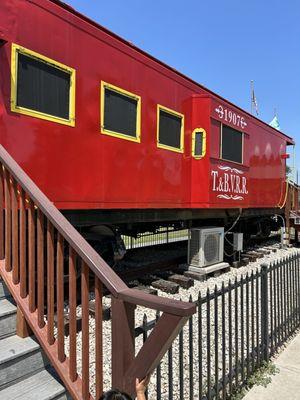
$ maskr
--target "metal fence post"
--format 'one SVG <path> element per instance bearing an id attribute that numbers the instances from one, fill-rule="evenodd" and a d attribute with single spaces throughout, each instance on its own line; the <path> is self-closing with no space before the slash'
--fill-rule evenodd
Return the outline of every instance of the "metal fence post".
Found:
<path id="1" fill-rule="evenodd" d="M 262 264 L 261 267 L 261 334 L 262 356 L 262 360 L 269 362 L 269 323 L 268 294 L 268 264 Z"/>

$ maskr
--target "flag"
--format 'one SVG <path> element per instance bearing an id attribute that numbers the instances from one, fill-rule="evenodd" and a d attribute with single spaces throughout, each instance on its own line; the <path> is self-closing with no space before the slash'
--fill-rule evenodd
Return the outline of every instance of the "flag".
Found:
<path id="1" fill-rule="evenodd" d="M 253 89 L 252 94 L 252 101 L 256 115 L 258 115 L 258 107 L 257 100 Z"/>
<path id="2" fill-rule="evenodd" d="M 275 115 L 271 122 L 270 121 L 269 125 L 276 129 L 280 131 L 281 130 L 277 115 Z"/>
<path id="3" fill-rule="evenodd" d="M 258 104 L 257 99 L 255 95 L 254 89 L 252 86 L 252 105 L 254 108 L 255 112 L 257 116 L 259 115 Z"/>

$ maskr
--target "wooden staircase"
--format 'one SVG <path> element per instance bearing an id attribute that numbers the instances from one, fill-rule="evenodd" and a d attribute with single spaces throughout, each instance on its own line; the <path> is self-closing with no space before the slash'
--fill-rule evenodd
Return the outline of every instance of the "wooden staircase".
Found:
<path id="1" fill-rule="evenodd" d="M 76 400 L 98 400 L 103 392 L 103 341 L 102 300 L 104 288 L 111 296 L 111 351 L 108 355 L 111 362 L 111 386 L 134 395 L 135 378 L 142 378 L 156 367 L 188 319 L 196 310 L 195 304 L 158 297 L 128 287 L 39 189 L 1 145 L 0 147 L 0 271 L 3 299 L 3 313 L 0 319 L 0 327 L 3 356 L 0 360 L 0 377 L 3 370 L 3 382 L 0 386 L 0 400 L 14 398 L 14 393 L 25 394 L 19 399 L 33 399 L 37 384 L 44 382 L 45 398 L 66 398 L 65 386 L 70 397 Z M 154 328 L 139 351 L 135 354 L 135 310 L 137 306 L 153 309 L 160 312 L 160 316 Z M 93 332 L 90 332 L 89 297 L 92 293 L 95 299 L 95 318 Z M 65 316 L 69 321 L 69 341 L 67 352 L 64 333 Z M 78 304 L 81 312 L 81 333 L 78 332 L 77 321 Z M 34 356 L 35 363 L 23 361 L 26 354 Z M 90 366 L 95 365 L 95 377 L 91 376 Z M 90 346 L 94 346 L 93 360 L 90 355 Z M 17 310 L 17 332 L 16 327 L 16 306 Z M 56 373 L 64 387 L 59 383 Z"/>
<path id="2" fill-rule="evenodd" d="M 44 352 L 34 336 L 25 338 L 21 338 L 16 334 L 17 324 L 17 307 L 6 286 L 2 280 L 0 280 L 0 400 L 67 400 L 71 398 L 67 393 L 65 388 L 59 379 L 54 369 L 50 367 L 49 362 Z"/>

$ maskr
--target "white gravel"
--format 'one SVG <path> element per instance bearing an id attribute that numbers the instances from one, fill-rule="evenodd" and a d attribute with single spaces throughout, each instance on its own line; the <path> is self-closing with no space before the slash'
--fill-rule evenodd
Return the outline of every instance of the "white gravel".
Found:
<path id="1" fill-rule="evenodd" d="M 278 248 L 278 251 L 238 269 L 231 268 L 229 272 L 224 273 L 217 277 L 212 277 L 203 282 L 195 281 L 194 286 L 189 289 L 180 288 L 179 293 L 174 295 L 170 295 L 158 290 L 158 295 L 162 297 L 169 297 L 189 301 L 190 295 L 195 302 L 200 292 L 201 297 L 205 296 L 208 288 L 212 292 L 216 287 L 221 288 L 223 281 L 226 288 L 229 281 L 234 282 L 235 278 L 246 277 L 246 275 L 260 270 L 261 264 L 265 263 L 269 264 L 284 257 L 288 256 L 294 253 L 300 253 L 300 250 L 295 248 L 281 249 Z M 189 366 L 189 334 L 188 325 L 186 325 L 183 331 L 184 399 L 190 398 L 189 387 L 189 375 L 191 369 L 193 371 L 194 379 L 194 393 L 193 400 L 199 399 L 198 391 L 199 373 L 198 363 L 199 359 L 198 352 L 198 314 L 193 316 L 193 349 L 194 359 L 193 366 Z M 104 389 L 107 390 L 111 388 L 111 321 L 106 321 L 103 323 Z M 173 378 L 173 400 L 180 400 L 179 391 L 179 341 L 177 337 L 172 346 Z M 203 367 L 202 374 L 202 379 L 205 387 L 207 377 L 207 355 L 206 351 L 207 337 L 206 305 L 203 305 L 202 322 L 202 363 Z M 94 340 L 95 322 L 93 317 L 90 317 L 90 348 L 83 351 L 89 351 L 90 359 L 91 390 L 93 393 L 95 372 L 94 349 Z M 168 389 L 168 354 L 166 354 L 161 363 L 161 400 L 169 400 Z M 218 315 L 218 328 L 219 332 L 218 341 L 219 371 L 219 378 L 222 377 L 221 363 L 222 359 L 222 333 L 220 328 L 222 315 L 221 300 L 219 300 Z M 146 313 L 148 321 L 154 319 L 156 315 L 155 311 L 141 307 L 137 307 L 135 315 L 136 321 L 136 326 L 140 326 Z M 211 363 L 213 369 L 214 366 L 215 355 L 214 348 L 214 304 L 212 301 L 210 305 L 211 317 L 210 321 L 211 341 Z M 228 296 L 226 296 L 225 301 L 226 351 L 226 372 L 228 369 L 228 356 L 229 352 L 228 329 Z M 153 373 L 149 387 L 149 399 L 156 399 L 156 373 Z M 77 351 L 78 373 L 81 374 L 81 333 L 77 334 Z M 136 339 L 136 353 L 142 345 L 142 335 Z M 239 340 L 238 344 L 240 353 L 242 336 L 239 323 L 238 332 L 238 336 Z M 65 346 L 67 356 L 69 352 L 69 341 L 67 336 Z M 110 299 L 106 297 L 103 300 L 104 305 L 110 306 Z M 235 352 L 235 345 L 233 342 L 231 351 L 234 358 Z M 246 343 L 246 325 L 245 323 L 243 339 Z M 250 345 L 252 340 L 251 329 L 249 329 Z M 232 296 L 232 309 L 234 305 L 234 296 Z M 234 322 L 233 323 L 233 334 L 235 333 Z M 251 289 L 249 299 L 251 305 Z M 211 370 L 212 378 L 215 372 Z M 78 312 L 80 315 L 80 307 L 78 307 Z M 256 336 L 256 328 L 253 335 Z M 241 310 L 239 304 L 239 315 Z M 231 316 L 234 318 L 234 311 Z"/>

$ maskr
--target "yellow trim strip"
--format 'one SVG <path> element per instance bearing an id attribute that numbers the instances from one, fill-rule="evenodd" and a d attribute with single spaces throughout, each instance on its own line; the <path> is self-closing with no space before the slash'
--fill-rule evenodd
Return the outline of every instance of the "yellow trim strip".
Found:
<path id="1" fill-rule="evenodd" d="M 195 159 L 199 159 L 203 158 L 206 154 L 206 139 L 207 135 L 205 129 L 203 128 L 196 128 L 192 133 L 192 155 Z M 195 152 L 196 134 L 198 133 L 202 133 L 202 154 L 200 155 L 196 155 Z"/>
<path id="2" fill-rule="evenodd" d="M 285 207 L 287 200 L 288 193 L 289 189 L 289 182 L 287 179 L 285 187 L 286 188 L 285 193 L 285 195 L 284 200 L 282 205 L 281 206 L 279 202 L 278 206 L 281 210 L 282 209 Z"/>
<path id="3" fill-rule="evenodd" d="M 52 59 L 13 43 L 12 45 L 11 58 L 11 111 L 30 116 L 74 127 L 75 125 L 75 115 L 76 77 L 76 73 L 75 69 L 69 67 Z M 54 116 L 34 110 L 28 109 L 17 105 L 17 87 L 18 65 L 18 54 L 23 54 L 32 58 L 50 65 L 70 74 L 70 88 L 69 111 L 69 118 L 67 121 L 66 119 Z"/>
<path id="4" fill-rule="evenodd" d="M 133 93 L 116 86 L 103 81 L 101 81 L 101 103 L 100 107 L 101 121 L 101 133 L 104 134 L 115 137 L 135 142 L 140 143 L 141 139 L 141 97 Z M 104 124 L 105 97 L 105 90 L 106 88 L 126 96 L 137 101 L 136 129 L 136 136 L 132 137 L 123 133 L 118 132 L 105 129 Z"/>
<path id="5" fill-rule="evenodd" d="M 178 112 L 166 107 L 159 104 L 157 106 L 157 147 L 160 148 L 180 153 L 184 153 L 184 114 L 182 114 Z M 162 145 L 159 141 L 159 133 L 160 115 L 160 111 L 163 111 L 172 115 L 174 115 L 180 118 L 181 118 L 181 124 L 180 143 L 180 148 L 177 148 L 163 144 Z"/>

